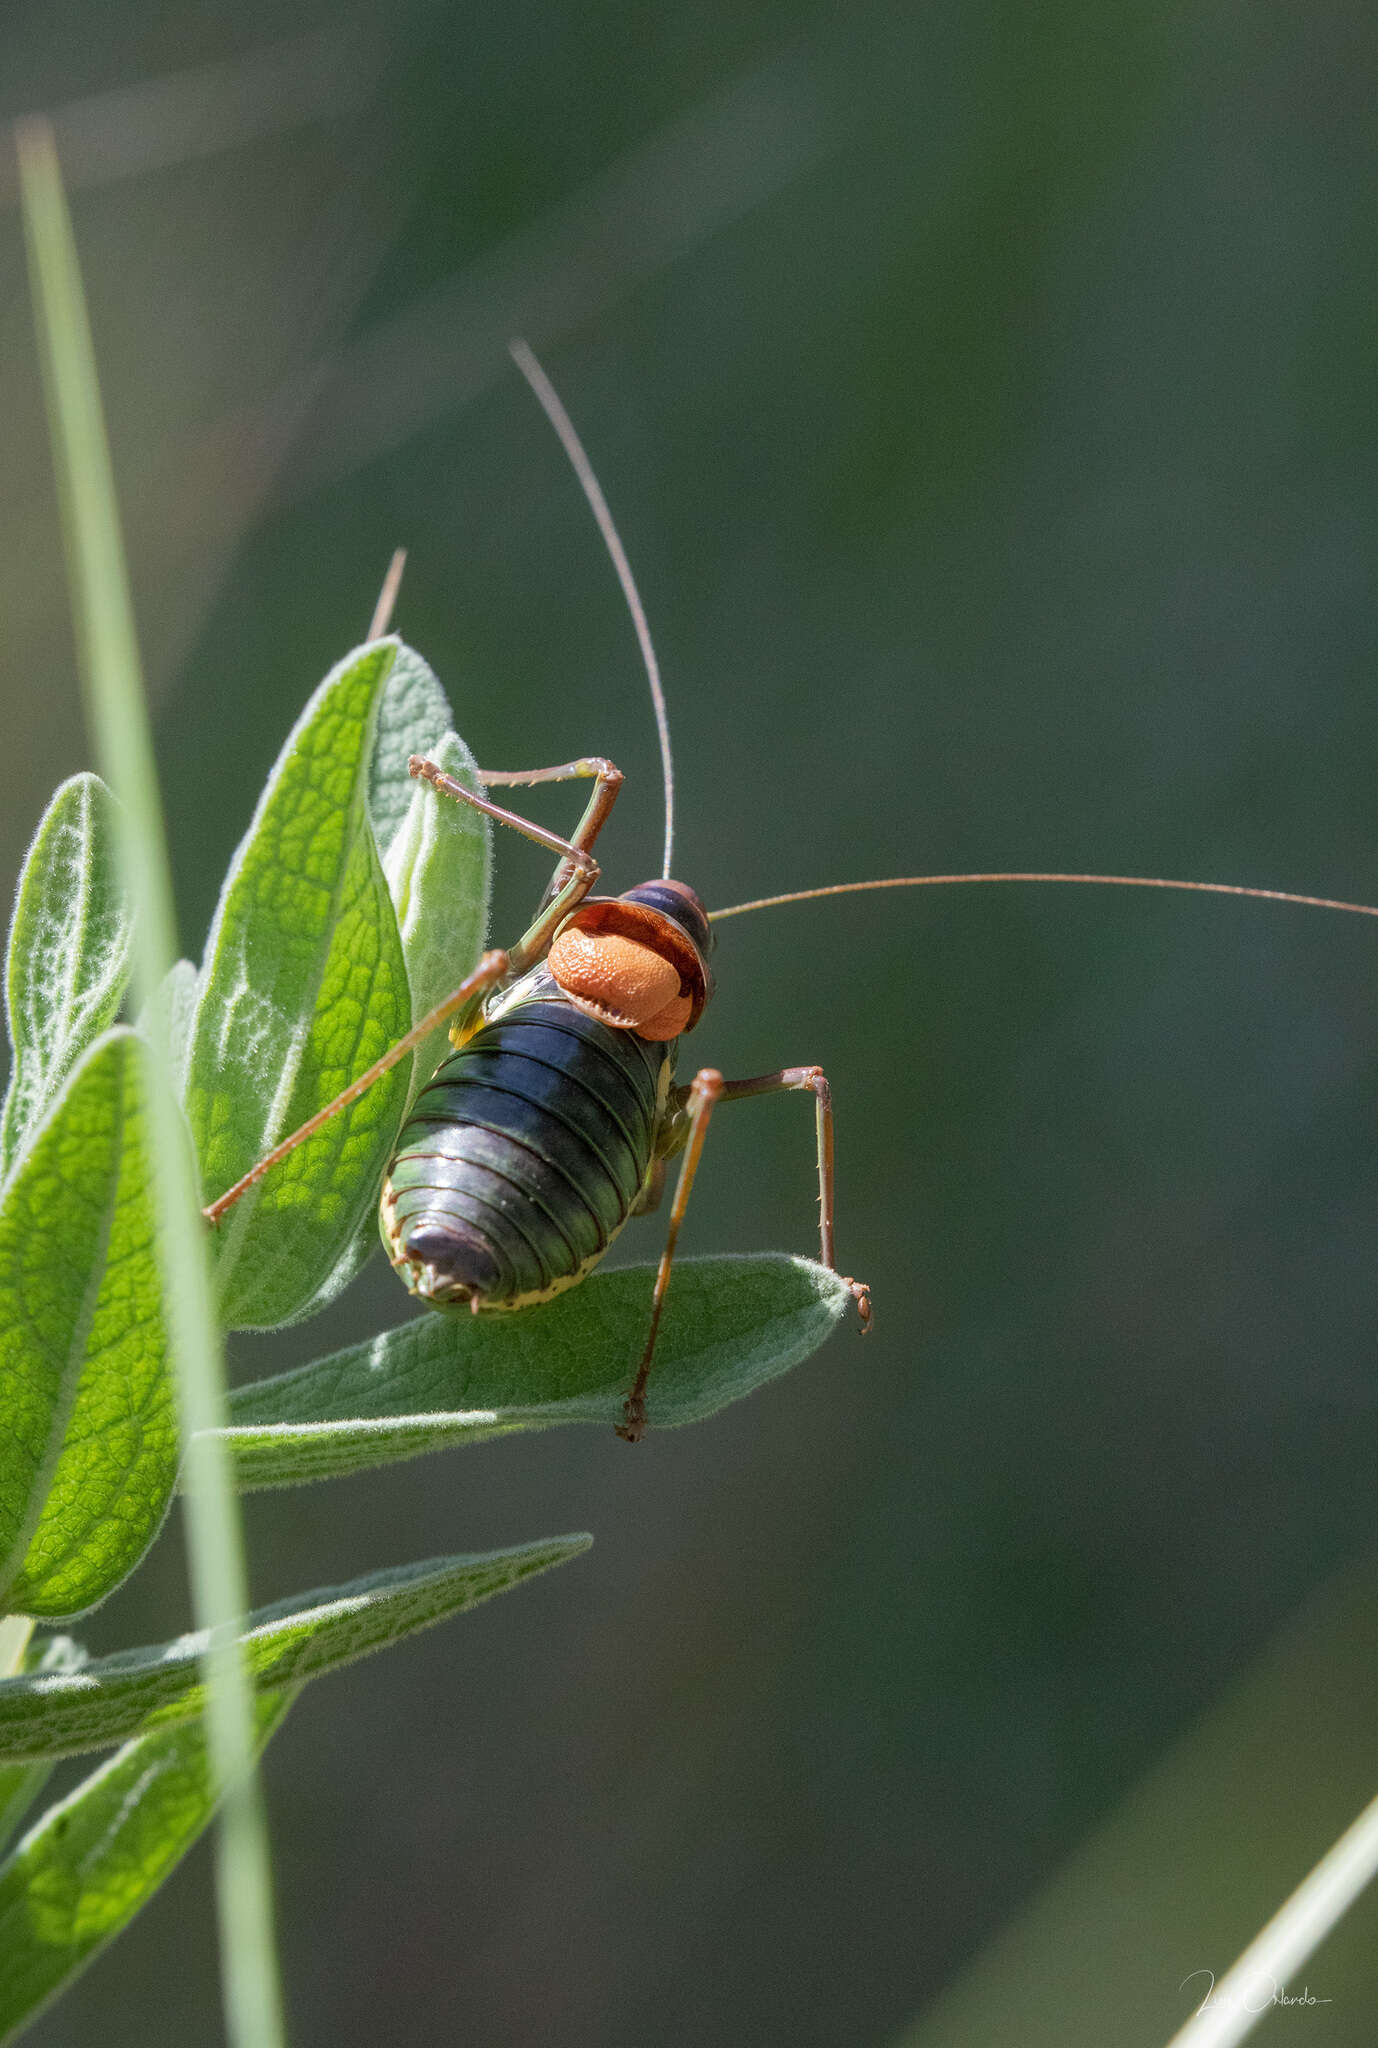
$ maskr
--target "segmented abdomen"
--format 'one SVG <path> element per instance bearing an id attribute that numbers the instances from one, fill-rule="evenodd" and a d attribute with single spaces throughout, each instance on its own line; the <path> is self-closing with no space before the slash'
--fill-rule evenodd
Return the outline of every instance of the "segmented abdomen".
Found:
<path id="1" fill-rule="evenodd" d="M 646 1182 L 654 1146 L 661 1075 L 672 1049 L 605 1026 L 563 1001 L 540 999 L 515 1004 L 446 1059 L 416 1100 L 384 1187 L 380 1220 L 390 1259 L 413 1292 L 437 1304 L 497 1308 L 560 1291 L 596 1262 L 629 1215 Z"/>

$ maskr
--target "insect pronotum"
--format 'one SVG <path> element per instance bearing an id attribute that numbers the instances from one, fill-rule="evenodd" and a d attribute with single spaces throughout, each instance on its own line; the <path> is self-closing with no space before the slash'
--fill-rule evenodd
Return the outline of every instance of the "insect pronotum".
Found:
<path id="1" fill-rule="evenodd" d="M 484 788 L 591 779 L 594 791 L 568 840 L 463 787 L 428 759 L 412 757 L 409 771 L 446 799 L 470 805 L 558 855 L 533 921 L 511 948 L 488 952 L 460 985 L 341 1093 L 274 1148 L 203 1212 L 212 1224 L 279 1162 L 447 1020 L 454 1049 L 415 1098 L 384 1181 L 379 1219 L 389 1259 L 412 1293 L 435 1308 L 507 1313 L 550 1298 L 586 1277 L 630 1217 L 659 1207 L 670 1160 L 681 1161 L 641 1355 L 617 1434 L 635 1443 L 646 1431 L 648 1383 L 678 1239 L 711 1116 L 718 1104 L 792 1090 L 814 1096 L 822 1264 L 835 1271 L 832 1091 L 821 1068 L 804 1064 L 734 1081 L 706 1066 L 685 1086 L 674 1081 L 681 1039 L 696 1027 L 715 985 L 709 964 L 714 923 L 749 912 L 848 892 L 978 883 L 1068 883 L 1233 895 L 1376 916 L 1376 907 L 1277 890 L 1147 877 L 1031 871 L 904 876 L 790 891 L 708 912 L 690 886 L 673 879 L 674 780 L 667 714 L 655 654 L 632 572 L 594 472 L 568 415 L 530 350 L 516 342 L 511 350 L 564 446 L 607 546 L 636 629 L 659 729 L 665 797 L 665 843 L 662 875 L 613 897 L 593 894 L 600 870 L 592 852 L 624 778 L 610 760 L 595 755 L 552 767 L 479 773 Z M 369 633 L 386 633 L 405 558 L 394 555 Z M 866 1283 L 847 1277 L 863 1332 L 872 1318 Z"/>

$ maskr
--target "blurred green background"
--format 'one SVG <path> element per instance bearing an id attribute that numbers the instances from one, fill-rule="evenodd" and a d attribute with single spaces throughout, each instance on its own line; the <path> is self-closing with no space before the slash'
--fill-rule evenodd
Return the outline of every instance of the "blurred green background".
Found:
<path id="1" fill-rule="evenodd" d="M 159 735 L 186 950 L 198 951 L 222 874 L 281 739 L 315 680 L 364 630 L 391 547 L 411 548 L 398 624 L 440 671 L 480 760 L 501 767 L 606 750 L 631 774 L 604 857 L 618 887 L 658 865 L 660 784 L 645 689 L 612 577 L 557 446 L 503 351 L 519 331 L 542 353 L 592 451 L 642 583 L 668 685 L 682 798 L 679 870 L 710 902 L 879 873 L 1021 866 L 1195 875 L 1378 901 L 1375 537 L 1378 532 L 1378 18 L 1358 1 L 888 6 L 216 5 L 15 0 L 0 16 L 2 110 L 54 113 L 86 268 Z M 588 1526 L 598 1544 L 578 1567 L 309 1693 L 267 1759 L 294 2040 L 622 2048 L 886 2042 L 1162 2042 L 1249 1935 L 1378 1784 L 1378 1576 L 1373 1571 L 1378 1172 L 1375 932 L 1358 920 L 1221 900 L 1027 888 L 844 899 L 725 926 L 716 1003 L 691 1046 L 730 1074 L 821 1060 L 838 1098 L 840 1258 L 873 1285 L 878 1320 L 741 1409 L 632 1451 L 592 1431 L 554 1432 L 248 1505 L 259 1601 L 406 1559 Z M 12 876 L 53 783 L 87 762 L 9 153 L 0 158 L 1 869 Z M 163 2045 L 217 2038 L 209 1863 L 203 1849 L 32 2040 Z M 698 1185 L 692 1249 L 812 1246 L 809 1111 L 782 1099 L 722 1114 Z M 1375 1900 L 1308 1969 L 1323 2005 L 1274 2020 L 1312 2048 L 1373 2041 Z M 176 1524 L 143 1569 L 82 1631 L 99 1651 L 168 1634 L 188 1616 Z M 377 1263 L 318 1325 L 234 1348 L 246 1377 L 352 1339 L 409 1312 Z M 544 879 L 539 855 L 504 843 L 496 935 L 514 933 Z"/>

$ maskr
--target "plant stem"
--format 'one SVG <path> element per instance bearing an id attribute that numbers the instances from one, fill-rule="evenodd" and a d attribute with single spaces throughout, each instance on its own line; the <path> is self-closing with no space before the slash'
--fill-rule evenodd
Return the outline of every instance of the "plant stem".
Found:
<path id="1" fill-rule="evenodd" d="M 86 711 L 98 766 L 120 801 L 118 853 L 135 920 L 133 994 L 155 1044 L 147 1108 L 167 1317 L 176 1366 L 184 1462 L 192 1603 L 198 1627 L 206 1631 L 207 1737 L 212 1770 L 223 1795 L 216 1863 L 223 1999 L 228 2036 L 235 2048 L 277 2048 L 284 2038 L 274 1934 L 267 1831 L 254 1763 L 252 1698 L 235 1631 L 249 1604 L 240 1522 L 222 1438 L 224 1375 L 221 1340 L 212 1302 L 198 1187 L 187 1133 L 171 1084 L 164 984 L 177 956 L 175 918 L 164 826 L 107 439 L 78 260 L 51 127 L 31 117 L 16 125 L 26 239 L 61 506 Z"/>
<path id="2" fill-rule="evenodd" d="M 1192 2019 L 1174 2036 L 1167 2048 L 1235 2048 L 1275 2005 L 1306 1994 L 1287 1991 L 1288 1978 L 1305 1963 L 1378 1873 L 1378 1801 L 1375 1797 L 1249 1944 Z"/>

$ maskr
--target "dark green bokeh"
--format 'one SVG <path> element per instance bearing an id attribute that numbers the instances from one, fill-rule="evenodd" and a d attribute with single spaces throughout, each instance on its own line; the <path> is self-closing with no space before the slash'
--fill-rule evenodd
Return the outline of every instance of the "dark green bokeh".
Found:
<path id="1" fill-rule="evenodd" d="M 316 679 L 364 628 L 391 547 L 412 549 L 399 623 L 444 677 L 478 758 L 499 767 L 605 749 L 630 773 L 605 858 L 622 887 L 655 867 L 660 829 L 655 743 L 630 631 L 575 486 L 501 344 L 526 330 L 582 427 L 641 579 L 671 697 L 682 799 L 679 870 L 710 902 L 869 874 L 1033 866 L 1210 877 L 1378 900 L 1375 134 L 1378 28 L 1361 5 L 805 7 L 369 9 L 59 5 L 11 8 L 0 32 L 4 108 L 56 107 L 320 30 L 325 41 L 240 100 L 220 81 L 223 147 L 176 93 L 78 110 L 63 126 L 156 705 L 188 950 L 285 730 Z M 1361 921 L 1224 901 L 1049 889 L 853 898 L 724 927 L 717 1001 L 691 1046 L 730 1073 L 821 1059 L 838 1094 L 841 1258 L 874 1286 L 878 1325 L 706 1427 L 625 1446 L 571 1431 L 249 1504 L 256 1600 L 414 1557 L 590 1526 L 599 1543 L 581 1567 L 312 1692 L 269 1754 L 285 1963 L 298 2045 L 388 2039 L 628 2048 L 884 2040 L 954 1977 L 1310 1597 L 1372 1543 L 1378 936 Z M 52 784 L 86 761 L 10 172 L 0 168 L 5 753 L 0 852 L 12 873 Z M 207 1863 L 201 1855 L 32 2039 L 148 2045 L 211 2038 L 217 2021 Z M 722 1114 L 687 1233 L 694 1248 L 811 1247 L 808 1110 L 780 1100 Z M 171 1632 L 187 1614 L 173 1539 L 85 1630 L 99 1651 Z M 316 1327 L 236 1350 L 244 1376 L 350 1341 L 406 1312 L 375 1268 Z M 1307 2048 L 1371 2041 L 1375 1991 L 1358 1941 L 1305 2022 Z M 1184 2015 L 1195 1947 L 1161 1956 L 1158 2011 L 1126 2014 L 1122 2040 L 1160 2041 Z M 537 856 L 505 845 L 497 935 L 513 931 L 543 880 Z M 1255 1868 L 1270 1839 L 1266 1771 L 1240 1848 Z M 1285 1750 L 1271 1776 L 1333 1779 L 1333 1759 Z M 1230 1890 L 1229 1842 L 1181 1883 Z M 1318 1796 L 1314 1854 L 1342 1819 Z"/>

